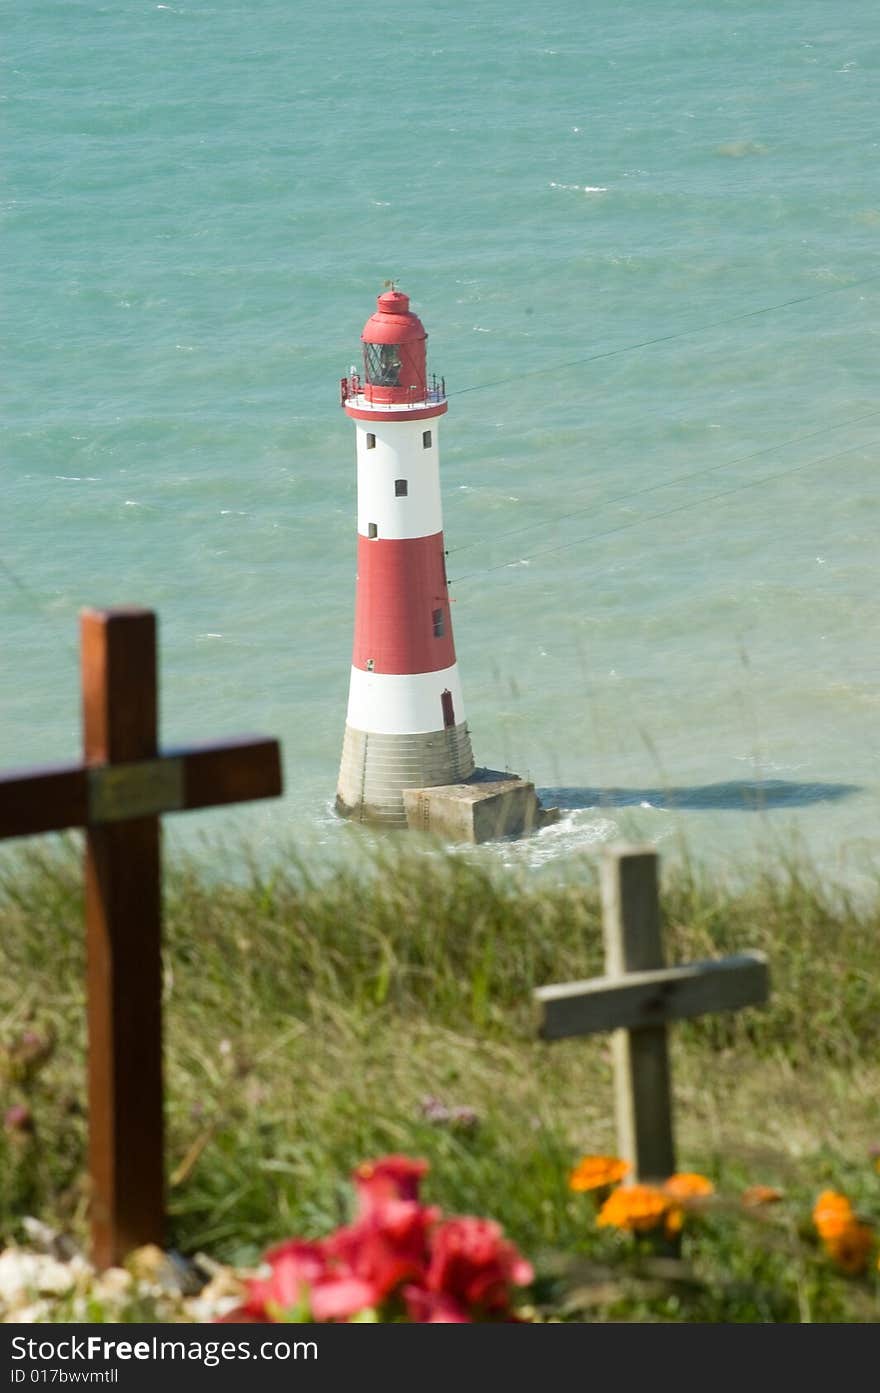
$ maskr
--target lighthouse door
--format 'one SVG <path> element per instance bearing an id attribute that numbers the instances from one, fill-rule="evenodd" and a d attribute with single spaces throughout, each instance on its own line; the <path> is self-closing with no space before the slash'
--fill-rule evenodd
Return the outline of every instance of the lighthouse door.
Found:
<path id="1" fill-rule="evenodd" d="M 455 724 L 455 717 L 452 692 L 447 688 L 441 695 L 441 700 L 444 724 L 444 728 L 452 728 Z"/>

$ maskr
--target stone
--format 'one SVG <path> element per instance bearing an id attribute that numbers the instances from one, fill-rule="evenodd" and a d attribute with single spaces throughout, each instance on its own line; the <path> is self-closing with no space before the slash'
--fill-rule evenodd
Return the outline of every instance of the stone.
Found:
<path id="1" fill-rule="evenodd" d="M 461 783 L 403 790 L 403 795 L 407 824 L 410 829 L 426 831 L 445 840 L 476 844 L 526 835 L 558 821 L 558 808 L 544 808 L 533 784 L 512 774 L 486 769 L 479 769 Z"/>

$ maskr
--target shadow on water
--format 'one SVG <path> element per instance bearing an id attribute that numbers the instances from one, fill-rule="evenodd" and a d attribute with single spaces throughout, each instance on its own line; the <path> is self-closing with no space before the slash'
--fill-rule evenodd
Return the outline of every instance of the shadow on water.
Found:
<path id="1" fill-rule="evenodd" d="M 649 805 L 655 809 L 682 810 L 709 810 L 762 812 L 773 809 L 802 807 L 823 802 L 836 801 L 863 791 L 860 786 L 840 783 L 802 783 L 784 780 L 745 780 L 693 786 L 637 789 L 573 787 L 541 787 L 537 792 L 545 806 L 555 806 L 563 810 L 634 807 Z"/>

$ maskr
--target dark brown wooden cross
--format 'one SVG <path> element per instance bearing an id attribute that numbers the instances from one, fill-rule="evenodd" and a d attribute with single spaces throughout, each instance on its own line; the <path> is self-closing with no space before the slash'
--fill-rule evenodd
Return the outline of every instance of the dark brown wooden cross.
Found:
<path id="1" fill-rule="evenodd" d="M 282 792 L 280 746 L 274 739 L 251 738 L 158 752 L 158 695 L 155 614 L 147 609 L 84 610 L 80 618 L 84 764 L 27 769 L 0 776 L 0 839 L 80 827 L 86 830 L 86 918 L 88 977 L 89 1156 L 93 1260 L 101 1268 L 120 1262 L 127 1252 L 145 1243 L 164 1243 L 164 1172 L 161 995 L 161 909 L 160 814 L 276 796 Z"/>
<path id="2" fill-rule="evenodd" d="M 706 1013 L 736 1009 L 766 1001 L 769 993 L 768 967 L 763 953 L 748 951 L 724 958 L 671 967 L 664 967 L 657 875 L 657 854 L 650 846 L 608 846 L 600 863 L 606 975 L 597 979 L 541 987 L 534 992 L 541 1011 L 540 1034 L 548 1040 L 612 1031 L 618 1154 L 632 1166 L 628 1180 L 663 1180 L 676 1171 L 666 1022 Z"/>

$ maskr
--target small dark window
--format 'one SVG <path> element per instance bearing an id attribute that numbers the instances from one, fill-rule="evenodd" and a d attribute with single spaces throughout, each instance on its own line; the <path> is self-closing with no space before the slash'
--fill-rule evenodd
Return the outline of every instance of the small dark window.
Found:
<path id="1" fill-rule="evenodd" d="M 375 660 L 372 658 L 368 658 L 366 665 L 366 671 L 370 672 L 374 671 L 374 666 Z"/>
<path id="2" fill-rule="evenodd" d="M 436 609 L 432 611 L 433 637 L 443 637 L 445 633 L 445 629 L 444 614 L 442 609 Z"/>
<path id="3" fill-rule="evenodd" d="M 432 444 L 432 433 L 429 429 L 422 432 L 423 448 L 430 448 Z"/>
<path id="4" fill-rule="evenodd" d="M 455 726 L 455 717 L 452 693 L 447 688 L 441 695 L 441 705 L 443 714 L 444 726 L 447 729 Z"/>
<path id="5" fill-rule="evenodd" d="M 368 432 L 366 436 L 366 449 L 374 449 L 376 445 L 376 437 L 374 433 Z"/>
<path id="6" fill-rule="evenodd" d="M 368 531 L 367 535 L 369 539 L 375 539 L 378 535 L 378 526 L 374 523 L 368 523 Z"/>
<path id="7" fill-rule="evenodd" d="M 395 479 L 395 497 L 406 497 L 408 494 L 408 481 L 405 479 Z"/>

